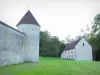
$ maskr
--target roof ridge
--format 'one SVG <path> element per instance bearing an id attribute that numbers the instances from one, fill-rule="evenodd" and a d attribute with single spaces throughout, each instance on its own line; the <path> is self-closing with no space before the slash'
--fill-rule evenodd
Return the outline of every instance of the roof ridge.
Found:
<path id="1" fill-rule="evenodd" d="M 26 35 L 24 33 L 14 28 L 6 23 L 4 23 L 4 22 L 0 20 L 0 22 L 1 24 L 6 26 L 20 33 Z"/>

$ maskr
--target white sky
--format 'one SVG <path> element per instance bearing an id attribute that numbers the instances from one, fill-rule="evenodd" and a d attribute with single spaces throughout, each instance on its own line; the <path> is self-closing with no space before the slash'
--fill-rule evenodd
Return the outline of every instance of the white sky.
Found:
<path id="1" fill-rule="evenodd" d="M 62 40 L 63 40 L 69 35 L 73 38 L 78 35 L 82 33 L 80 33 L 81 28 L 85 29 L 86 25 L 90 25 L 93 20 L 94 16 L 98 13 L 100 13 L 100 0 L 0 0 L 0 20 L 6 23 L 15 28 L 16 28 L 16 25 L 23 16 L 27 11 L 29 8 L 37 20 L 38 22 L 41 26 L 41 30 L 48 30 L 51 34 L 53 36 L 57 36 Z"/>

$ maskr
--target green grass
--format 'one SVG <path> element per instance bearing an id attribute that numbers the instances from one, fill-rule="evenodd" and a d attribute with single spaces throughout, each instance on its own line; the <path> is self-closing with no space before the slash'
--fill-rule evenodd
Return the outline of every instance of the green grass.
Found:
<path id="1" fill-rule="evenodd" d="M 87 61 L 89 62 L 83 61 L 78 61 L 68 60 L 57 58 L 52 58 L 42 57 L 41 56 L 40 61 L 39 63 L 26 63 L 20 64 L 9 66 L 4 67 L 0 68 L 0 75 L 100 75 L 100 62 L 91 62 Z"/>

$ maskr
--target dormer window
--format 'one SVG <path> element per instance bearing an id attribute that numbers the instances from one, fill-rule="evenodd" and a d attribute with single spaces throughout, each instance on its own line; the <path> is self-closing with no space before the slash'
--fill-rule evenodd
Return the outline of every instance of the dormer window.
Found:
<path id="1" fill-rule="evenodd" d="M 84 47 L 84 42 L 83 45 Z"/>

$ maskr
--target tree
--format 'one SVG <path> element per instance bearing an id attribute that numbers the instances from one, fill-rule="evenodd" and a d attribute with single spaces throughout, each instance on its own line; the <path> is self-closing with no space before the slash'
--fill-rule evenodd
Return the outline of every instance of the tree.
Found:
<path id="1" fill-rule="evenodd" d="M 92 34 L 93 36 L 99 33 L 100 31 L 100 14 L 97 14 L 94 18 L 94 19 L 92 27 Z"/>
<path id="2" fill-rule="evenodd" d="M 48 49 L 48 45 L 50 40 L 50 35 L 48 31 L 43 31 L 45 32 L 41 31 L 40 34 L 40 55 L 46 55 L 48 53 L 46 53 L 49 48 Z"/>
<path id="3" fill-rule="evenodd" d="M 94 20 L 92 24 L 92 29 L 90 37 L 88 40 L 92 46 L 93 50 L 93 55 L 94 53 L 95 60 L 100 60 L 100 14 L 97 14 L 94 18 Z"/>
<path id="4" fill-rule="evenodd" d="M 40 34 L 40 56 L 45 56 L 54 57 L 58 57 L 62 54 L 61 53 L 65 47 L 65 45 L 62 41 L 61 42 L 57 36 L 50 36 L 50 33 L 47 31 L 41 31 Z"/>
<path id="5" fill-rule="evenodd" d="M 69 34 L 65 39 L 66 43 L 70 43 L 74 41 L 74 39 L 71 39 Z"/>

